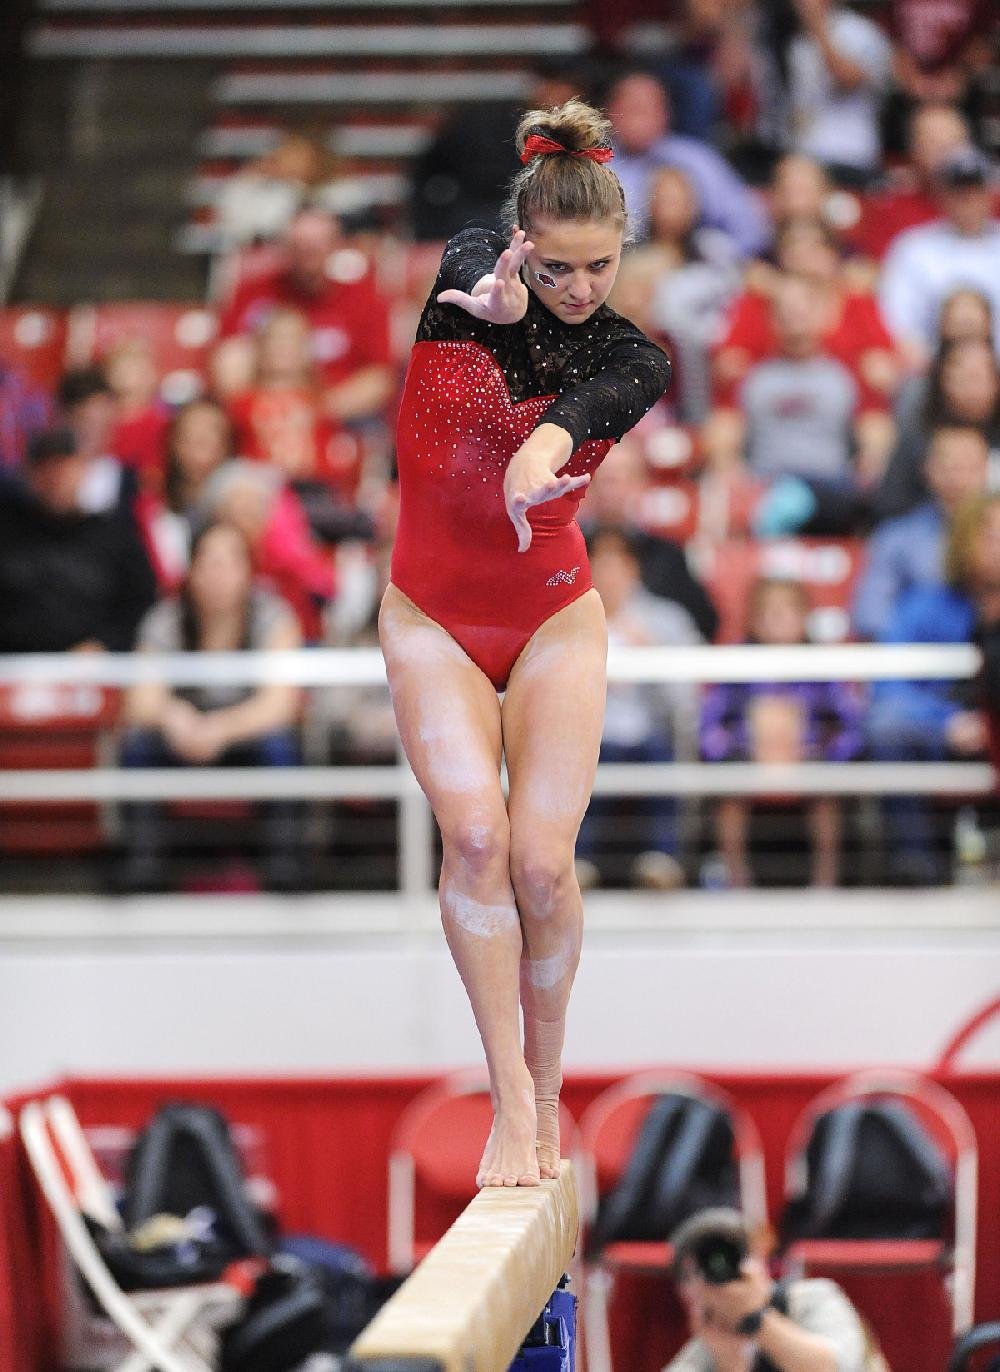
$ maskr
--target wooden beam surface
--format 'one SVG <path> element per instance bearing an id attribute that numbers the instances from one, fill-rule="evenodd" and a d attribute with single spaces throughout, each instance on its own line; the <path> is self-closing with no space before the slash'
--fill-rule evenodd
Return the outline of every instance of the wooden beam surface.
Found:
<path id="1" fill-rule="evenodd" d="M 563 1160 L 559 1179 L 543 1181 L 538 1187 L 483 1188 L 357 1340 L 350 1351 L 349 1372 L 506 1372 L 530 1329 L 570 1265 L 577 1241 L 579 1214 L 577 1190 L 571 1162 Z"/>

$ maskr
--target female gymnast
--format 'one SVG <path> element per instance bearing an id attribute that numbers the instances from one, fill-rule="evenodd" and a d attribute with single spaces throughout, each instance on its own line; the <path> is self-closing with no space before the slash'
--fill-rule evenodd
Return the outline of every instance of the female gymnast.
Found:
<path id="1" fill-rule="evenodd" d="M 574 844 L 588 802 L 598 757 L 606 684 L 606 629 L 575 513 L 592 473 L 614 443 L 655 403 L 669 384 L 669 360 L 637 328 L 604 304 L 618 271 L 626 220 L 623 191 L 608 163 L 610 126 L 595 109 L 575 99 L 556 109 L 527 113 L 515 136 L 524 169 L 513 179 L 507 209 L 511 238 L 474 227 L 449 241 L 413 347 L 399 414 L 397 448 L 401 505 L 390 580 L 380 611 L 380 636 L 397 723 L 406 754 L 436 816 L 444 844 L 439 896 L 446 938 L 470 1000 L 489 1068 L 494 1120 L 476 1181 L 479 1186 L 533 1185 L 556 1175 L 560 1159 L 558 1113 L 566 1006 L 582 947 L 582 902 L 574 871 Z M 510 791 L 505 804 L 500 778 L 501 753 L 506 755 Z"/>

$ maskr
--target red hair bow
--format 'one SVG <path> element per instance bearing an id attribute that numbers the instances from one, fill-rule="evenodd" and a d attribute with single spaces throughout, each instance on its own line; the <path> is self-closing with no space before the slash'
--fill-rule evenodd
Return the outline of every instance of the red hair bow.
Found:
<path id="1" fill-rule="evenodd" d="M 606 163 L 613 158 L 612 148 L 596 147 L 578 150 L 568 149 L 554 140 L 542 135 L 532 134 L 526 140 L 520 160 L 525 165 L 535 156 L 556 153 L 568 153 L 572 156 L 586 158 L 597 163 Z"/>

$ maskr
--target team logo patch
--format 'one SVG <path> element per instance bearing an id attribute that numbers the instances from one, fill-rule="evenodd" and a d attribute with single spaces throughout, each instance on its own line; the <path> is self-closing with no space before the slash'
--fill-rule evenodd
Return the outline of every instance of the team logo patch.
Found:
<path id="1" fill-rule="evenodd" d="M 547 580 L 546 587 L 556 587 L 563 584 L 568 585 L 573 585 L 580 570 L 580 566 L 576 566 L 569 571 L 560 570 Z"/>

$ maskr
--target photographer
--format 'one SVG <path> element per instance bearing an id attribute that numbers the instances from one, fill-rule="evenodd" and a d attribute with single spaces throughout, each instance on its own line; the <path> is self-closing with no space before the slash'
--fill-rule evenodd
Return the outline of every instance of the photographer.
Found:
<path id="1" fill-rule="evenodd" d="M 827 1279 L 810 1279 L 781 1284 L 772 1281 L 762 1258 L 753 1253 L 747 1224 L 736 1211 L 725 1209 L 704 1210 L 685 1222 L 671 1238 L 674 1252 L 672 1274 L 689 1318 L 693 1336 L 663 1372 L 889 1372 L 880 1354 L 872 1347 L 858 1314 L 840 1288 Z"/>

